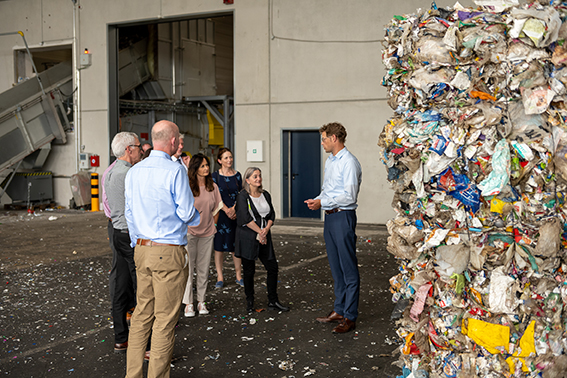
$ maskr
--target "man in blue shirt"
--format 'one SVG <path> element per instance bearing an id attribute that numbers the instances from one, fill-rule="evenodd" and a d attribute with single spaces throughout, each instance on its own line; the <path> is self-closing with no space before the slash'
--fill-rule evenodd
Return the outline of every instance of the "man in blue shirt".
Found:
<path id="1" fill-rule="evenodd" d="M 319 130 L 324 151 L 331 154 L 326 162 L 322 192 L 314 199 L 304 201 L 310 210 L 324 209 L 325 213 L 324 235 L 328 259 L 334 281 L 334 290 L 335 296 L 334 309 L 325 317 L 315 319 L 322 323 L 340 322 L 333 330 L 333 333 L 345 333 L 355 329 L 355 325 L 358 314 L 360 280 L 356 254 L 356 236 L 355 231 L 357 220 L 356 216 L 357 200 L 362 177 L 361 166 L 357 159 L 344 145 L 347 133 L 343 125 L 339 123 L 332 123 L 322 126 Z"/>
<path id="2" fill-rule="evenodd" d="M 186 251 L 184 247 L 187 243 L 187 227 L 198 225 L 201 217 L 194 207 L 194 198 L 190 189 L 185 170 L 181 165 L 172 161 L 171 157 L 177 150 L 179 143 L 179 129 L 174 123 L 167 121 L 159 121 L 152 127 L 152 140 L 154 147 L 149 156 L 131 168 L 126 175 L 125 188 L 125 213 L 132 246 L 135 250 L 134 258 L 136 266 L 137 280 L 137 305 L 132 316 L 127 354 L 127 378 L 141 377 L 146 343 L 152 329 L 152 334 L 150 359 L 148 367 L 148 377 L 169 377 L 174 340 L 174 328 L 179 315 L 180 307 L 187 280 L 187 272 L 184 268 Z"/>

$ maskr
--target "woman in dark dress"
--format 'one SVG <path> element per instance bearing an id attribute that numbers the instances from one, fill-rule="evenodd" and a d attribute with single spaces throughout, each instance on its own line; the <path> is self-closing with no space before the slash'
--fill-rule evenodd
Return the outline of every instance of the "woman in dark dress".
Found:
<path id="1" fill-rule="evenodd" d="M 242 179 L 240 173 L 233 169 L 233 156 L 231 151 L 227 148 L 219 148 L 217 157 L 217 161 L 221 167 L 218 171 L 212 174 L 213 180 L 219 188 L 222 200 L 224 204 L 217 223 L 217 232 L 214 239 L 215 261 L 217 276 L 216 288 L 224 287 L 223 262 L 225 258 L 225 253 L 231 253 L 235 267 L 236 281 L 240 286 L 244 286 L 241 270 L 241 258 L 235 257 L 234 253 L 236 226 L 236 219 L 235 204 L 237 195 L 242 188 Z"/>
<path id="2" fill-rule="evenodd" d="M 270 194 L 262 188 L 262 178 L 260 168 L 251 167 L 246 170 L 244 188 L 238 195 L 236 205 L 237 226 L 236 237 L 235 255 L 242 260 L 247 309 L 250 314 L 254 309 L 254 277 L 256 260 L 260 259 L 267 271 L 268 308 L 279 311 L 289 311 L 288 307 L 282 305 L 279 301 L 277 292 L 278 264 L 276 259 L 270 230 L 273 224 L 275 216 Z"/>

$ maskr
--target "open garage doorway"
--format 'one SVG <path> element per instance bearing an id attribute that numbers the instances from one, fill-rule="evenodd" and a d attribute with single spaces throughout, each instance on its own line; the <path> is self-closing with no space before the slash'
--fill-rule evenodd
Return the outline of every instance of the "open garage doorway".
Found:
<path id="1" fill-rule="evenodd" d="M 150 130 L 153 124 L 160 120 L 169 120 L 176 123 L 184 137 L 184 151 L 190 156 L 201 151 L 215 161 L 214 156 L 221 146 L 234 147 L 233 102 L 234 85 L 233 80 L 233 15 L 229 13 L 194 17 L 129 24 L 109 25 L 109 135 L 111 140 L 117 132 L 130 131 L 139 135 L 142 143 L 151 142 Z"/>

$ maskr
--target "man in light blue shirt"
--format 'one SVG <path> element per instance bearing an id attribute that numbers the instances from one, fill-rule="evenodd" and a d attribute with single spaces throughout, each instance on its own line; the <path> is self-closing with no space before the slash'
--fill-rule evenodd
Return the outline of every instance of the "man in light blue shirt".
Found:
<path id="1" fill-rule="evenodd" d="M 354 330 L 358 312 L 360 281 L 356 253 L 356 236 L 355 231 L 357 220 L 356 216 L 357 200 L 362 177 L 361 166 L 357 159 L 344 145 L 347 134 L 344 126 L 339 123 L 331 123 L 320 127 L 322 145 L 326 153 L 331 153 L 325 165 L 324 181 L 321 194 L 314 199 L 310 199 L 305 201 L 309 209 L 314 210 L 323 209 L 326 213 L 325 218 L 324 235 L 329 263 L 334 281 L 334 288 L 335 298 L 334 309 L 325 317 L 315 319 L 322 323 L 340 322 L 333 330 L 333 333 L 344 333 Z"/>
<path id="2" fill-rule="evenodd" d="M 136 248 L 134 256 L 137 276 L 137 305 L 132 316 L 127 357 L 127 378 L 142 377 L 143 371 L 144 352 L 149 334 L 152 329 L 151 351 L 148 369 L 148 377 L 168 377 L 174 342 L 174 328 L 179 315 L 180 307 L 187 280 L 187 273 L 184 269 L 187 239 L 187 227 L 199 225 L 200 217 L 194 206 L 194 200 L 184 168 L 171 160 L 171 156 L 176 152 L 179 144 L 179 129 L 174 123 L 167 121 L 159 121 L 152 127 L 152 140 L 154 147 L 150 155 L 128 171 L 125 184 L 125 214 L 130 235 L 131 245 Z"/>

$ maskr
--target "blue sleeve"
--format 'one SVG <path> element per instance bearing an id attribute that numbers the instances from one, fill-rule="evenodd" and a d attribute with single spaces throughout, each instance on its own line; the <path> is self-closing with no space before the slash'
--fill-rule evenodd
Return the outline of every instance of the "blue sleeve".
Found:
<path id="1" fill-rule="evenodd" d="M 200 216 L 194 205 L 194 198 L 190 188 L 188 180 L 185 178 L 186 172 L 184 168 L 180 166 L 174 173 L 172 193 L 174 202 L 176 206 L 176 213 L 181 220 L 187 224 L 187 226 L 197 226 L 200 222 Z"/>

